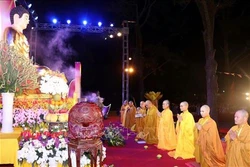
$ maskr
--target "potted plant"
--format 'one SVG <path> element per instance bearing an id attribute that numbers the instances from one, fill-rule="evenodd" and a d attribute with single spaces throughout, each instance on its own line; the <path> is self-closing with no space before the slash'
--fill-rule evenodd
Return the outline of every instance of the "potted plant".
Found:
<path id="1" fill-rule="evenodd" d="M 29 59 L 25 57 L 19 53 L 13 48 L 15 47 L 10 46 L 4 42 L 0 42 L 0 92 L 2 95 L 3 111 L 2 132 L 5 133 L 9 133 L 13 131 L 12 125 L 13 123 L 13 104 L 14 94 L 18 94 L 23 92 L 23 90 L 28 89 L 34 89 L 39 87 L 37 80 L 38 78 L 38 74 L 36 68 L 33 63 L 32 59 Z"/>

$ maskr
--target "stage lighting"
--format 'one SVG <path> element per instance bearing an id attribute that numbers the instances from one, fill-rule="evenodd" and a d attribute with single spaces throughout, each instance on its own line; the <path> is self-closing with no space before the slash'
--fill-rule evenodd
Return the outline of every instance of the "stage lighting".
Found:
<path id="1" fill-rule="evenodd" d="M 110 27 L 113 27 L 115 25 L 112 23 L 111 22 Z"/>
<path id="2" fill-rule="evenodd" d="M 67 22 L 67 24 L 70 24 L 71 22 L 72 21 L 68 19 Z"/>
<path id="3" fill-rule="evenodd" d="M 53 19 L 52 21 L 55 25 L 57 23 L 57 19 Z"/>
<path id="4" fill-rule="evenodd" d="M 34 20 L 38 20 L 38 16 L 37 15 L 34 19 Z"/>
<path id="5" fill-rule="evenodd" d="M 83 22 L 84 25 L 87 25 L 87 21 L 85 19 Z"/>
<path id="6" fill-rule="evenodd" d="M 102 22 L 98 22 L 98 26 L 101 27 L 102 26 Z"/>
<path id="7" fill-rule="evenodd" d="M 32 6 L 32 4 L 30 2 L 28 5 L 28 8 L 31 8 Z"/>
<path id="8" fill-rule="evenodd" d="M 115 37 L 111 34 L 108 36 L 111 38 Z"/>
<path id="9" fill-rule="evenodd" d="M 121 37 L 122 35 L 121 31 L 120 33 L 119 31 L 117 34 L 118 37 Z"/>
<path id="10" fill-rule="evenodd" d="M 35 12 L 35 10 L 31 10 L 31 14 L 34 14 Z"/>

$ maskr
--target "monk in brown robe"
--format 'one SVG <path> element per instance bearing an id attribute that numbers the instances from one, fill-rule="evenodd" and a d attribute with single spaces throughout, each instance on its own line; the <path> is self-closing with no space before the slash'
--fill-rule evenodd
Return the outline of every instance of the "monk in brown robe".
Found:
<path id="1" fill-rule="evenodd" d="M 147 114 L 145 118 L 145 125 L 143 131 L 138 134 L 136 138 L 140 138 L 145 140 L 147 144 L 158 144 L 157 129 L 157 123 L 159 111 L 158 110 L 152 103 L 150 100 L 147 100 L 146 103 L 147 110 Z"/>
<path id="2" fill-rule="evenodd" d="M 211 118 L 209 114 L 210 112 L 210 107 L 207 105 L 203 105 L 200 109 L 200 113 L 202 117 L 196 124 L 196 134 L 199 134 L 196 137 L 195 154 L 196 162 L 200 163 L 200 167 L 225 167 L 225 156 L 221 142 L 218 131 L 216 122 Z"/>
<path id="3" fill-rule="evenodd" d="M 143 131 L 145 123 L 146 109 L 146 105 L 144 101 L 141 101 L 140 104 L 140 106 L 137 110 L 136 115 L 136 119 L 135 117 L 136 121 L 136 129 L 135 129 L 137 133 L 139 133 Z"/>
<path id="4" fill-rule="evenodd" d="M 128 102 L 129 101 L 125 100 L 122 105 L 120 111 L 121 120 L 122 126 L 125 126 L 126 113 L 129 107 Z"/>
<path id="5" fill-rule="evenodd" d="M 248 123 L 249 113 L 245 110 L 238 110 L 235 114 L 234 118 L 235 122 L 236 125 L 231 128 L 228 132 L 225 138 L 227 144 L 226 153 L 226 167 L 250 167 L 250 127 Z"/>
<path id="6" fill-rule="evenodd" d="M 134 124 L 135 126 L 135 121 L 136 107 L 135 107 L 133 102 L 131 101 L 129 101 L 129 108 L 127 109 L 125 121 L 125 127 L 129 129 L 131 129 Z"/>

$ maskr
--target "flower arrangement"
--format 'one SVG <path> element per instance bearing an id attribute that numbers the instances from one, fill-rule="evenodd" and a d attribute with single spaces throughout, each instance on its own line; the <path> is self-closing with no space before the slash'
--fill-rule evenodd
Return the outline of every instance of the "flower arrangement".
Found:
<path id="1" fill-rule="evenodd" d="M 18 160 L 21 164 L 24 161 L 31 164 L 35 164 L 42 167 L 49 166 L 55 166 L 59 163 L 66 166 L 67 165 L 68 157 L 68 153 L 67 144 L 68 142 L 67 135 L 66 131 L 50 132 L 46 129 L 45 129 L 38 132 L 33 133 L 29 130 L 26 130 L 21 133 L 21 139 L 19 145 L 18 156 Z"/>
<path id="2" fill-rule="evenodd" d="M 50 99 L 40 98 L 33 99 L 19 98 L 15 98 L 14 103 L 14 108 L 31 109 L 35 110 L 40 109 L 48 109 L 48 104 L 49 106 Z"/>
<path id="3" fill-rule="evenodd" d="M 49 110 L 39 109 L 35 110 L 31 109 L 26 109 L 28 110 L 22 109 L 15 109 L 13 115 L 14 122 L 13 125 L 15 127 L 19 126 L 23 128 L 24 129 L 28 129 L 32 130 L 32 132 L 40 131 L 40 129 L 47 128 L 48 126 L 45 122 L 45 116 L 47 115 L 48 111 Z"/>
<path id="4" fill-rule="evenodd" d="M 36 68 L 33 63 L 32 59 L 28 59 L 22 55 L 19 54 L 14 48 L 3 42 L 0 42 L 0 92 L 21 93 L 25 89 L 35 89 L 39 87 L 37 80 L 38 79 L 38 75 L 36 69 Z"/>
<path id="5" fill-rule="evenodd" d="M 45 74 L 45 75 L 41 77 L 40 84 L 40 91 L 43 93 L 55 95 L 58 94 L 65 98 L 68 93 L 69 89 L 68 85 L 67 84 L 67 80 L 64 74 L 56 71 L 49 71 L 49 72 Z"/>
<path id="6" fill-rule="evenodd" d="M 123 131 L 122 129 L 117 126 L 113 125 L 115 124 L 111 124 L 107 127 L 105 127 L 103 138 L 103 140 L 108 142 L 108 145 L 113 146 L 123 146 L 125 144 L 125 140 L 121 132 Z"/>
<path id="7" fill-rule="evenodd" d="M 43 109 L 35 109 L 37 110 L 31 109 L 25 109 L 15 108 L 13 112 L 13 126 L 16 127 L 21 127 L 26 130 L 28 129 L 32 131 L 33 132 L 39 131 L 40 129 L 47 128 L 48 126 L 45 122 L 45 116 L 47 115 L 48 111 L 49 110 Z M 2 122 L 2 109 L 0 109 L 0 126 Z"/>
<path id="8" fill-rule="evenodd" d="M 68 146 L 67 144 L 68 142 L 66 130 L 50 132 L 46 129 L 43 130 L 38 132 L 33 133 L 29 130 L 22 131 L 21 138 L 19 145 L 20 149 L 18 151 L 18 160 L 21 164 L 25 161 L 30 164 L 38 165 L 38 166 L 42 167 L 53 166 L 57 166 L 57 164 L 62 164 L 63 166 L 67 166 L 68 164 Z M 80 161 L 82 166 L 86 167 L 90 167 L 91 165 L 90 156 L 88 152 L 85 152 L 82 156 Z M 106 157 L 106 149 L 103 145 L 102 152 L 102 162 Z M 71 158 L 75 159 L 75 152 L 71 152 L 70 154 Z M 100 166 L 100 158 L 98 155 L 97 160 L 97 166 L 101 167 Z M 72 161 L 73 166 L 76 166 L 76 161 Z"/>

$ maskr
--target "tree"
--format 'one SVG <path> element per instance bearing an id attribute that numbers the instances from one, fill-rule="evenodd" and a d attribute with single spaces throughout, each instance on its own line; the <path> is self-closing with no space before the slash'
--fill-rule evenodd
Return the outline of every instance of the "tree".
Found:
<path id="1" fill-rule="evenodd" d="M 206 76 L 206 83 L 207 99 L 207 103 L 210 107 L 211 109 L 211 115 L 217 122 L 218 118 L 218 113 L 216 107 L 216 102 L 218 89 L 217 76 L 216 74 L 217 70 L 217 63 L 215 59 L 215 53 L 216 51 L 214 47 L 214 31 L 215 17 L 218 10 L 219 9 L 229 5 L 232 4 L 233 0 L 228 0 L 224 2 L 219 1 L 215 0 L 194 0 L 198 7 L 203 25 L 203 36 L 205 52 L 205 56 L 206 62 L 205 66 Z M 182 4 L 186 5 L 188 4 L 193 0 L 175 0 Z"/>
<path id="2" fill-rule="evenodd" d="M 133 0 L 126 1 L 128 0 L 118 0 L 120 1 L 113 2 L 111 3 L 112 9 L 117 9 L 116 13 L 120 12 L 120 16 L 121 14 L 123 16 L 125 20 L 131 20 L 135 21 L 134 29 L 135 33 L 135 58 L 137 69 L 144 69 L 144 65 L 143 48 L 143 40 L 142 29 L 148 20 L 149 17 L 151 13 L 152 8 L 156 2 L 156 0 L 145 0 L 141 1 Z M 143 70 L 137 70 L 138 74 L 139 82 L 138 88 L 140 93 L 140 98 L 142 98 L 144 94 L 144 82 L 143 77 L 144 75 Z"/>

